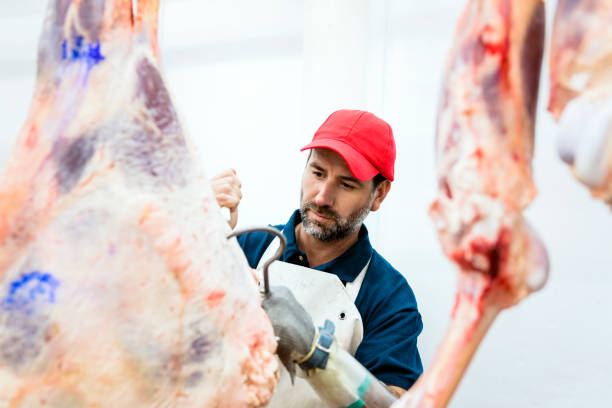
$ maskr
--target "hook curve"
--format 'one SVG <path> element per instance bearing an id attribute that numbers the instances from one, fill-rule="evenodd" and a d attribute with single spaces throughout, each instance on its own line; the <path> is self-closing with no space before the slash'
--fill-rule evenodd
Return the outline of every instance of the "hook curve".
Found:
<path id="1" fill-rule="evenodd" d="M 264 290 L 264 296 L 268 297 L 270 292 L 268 268 L 272 263 L 281 257 L 286 247 L 286 239 L 282 233 L 282 232 L 272 227 L 264 226 L 258 227 L 250 227 L 233 231 L 226 237 L 229 239 L 246 233 L 255 232 L 266 232 L 276 236 L 279 239 L 280 243 L 279 247 L 274 255 L 264 263 L 263 268 Z"/>

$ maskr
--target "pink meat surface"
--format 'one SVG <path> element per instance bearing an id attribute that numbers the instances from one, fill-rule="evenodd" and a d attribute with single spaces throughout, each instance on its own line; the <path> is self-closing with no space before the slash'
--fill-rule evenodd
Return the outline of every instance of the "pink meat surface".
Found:
<path id="1" fill-rule="evenodd" d="M 277 378 L 277 364 L 273 354 L 276 346 L 271 325 L 262 308 L 254 277 L 236 241 L 225 239 L 230 231 L 219 210 L 211 190 L 198 165 L 196 154 L 186 137 L 160 73 L 157 42 L 157 0 L 139 0 L 137 13 L 133 16 L 131 0 L 51 0 L 39 44 L 37 80 L 32 108 L 0 179 L 0 407 L 240 407 L 264 405 L 269 399 Z"/>
<path id="2" fill-rule="evenodd" d="M 447 65 L 438 114 L 438 123 L 435 147 L 439 192 L 430 209 L 444 253 L 459 267 L 458 287 L 450 324 L 431 364 L 413 387 L 395 406 L 400 407 L 442 407 L 446 406 L 484 335 L 500 311 L 513 305 L 544 284 L 548 271 L 548 259 L 544 247 L 521 214 L 536 194 L 531 169 L 533 152 L 535 114 L 544 37 L 544 3 L 540 0 L 469 0 L 460 18 Z"/>
<path id="3" fill-rule="evenodd" d="M 520 213 L 531 201 L 536 193 L 531 173 L 531 162 L 533 154 L 534 127 L 543 39 L 543 3 L 533 0 L 522 2 L 505 0 L 501 1 L 470 1 L 461 19 L 447 67 L 439 112 L 436 142 L 436 154 L 439 194 L 430 211 L 438 230 L 443 249 L 447 255 L 465 269 L 496 273 L 506 256 L 500 244 L 519 222 Z"/>
<path id="4" fill-rule="evenodd" d="M 612 5 L 609 0 L 559 0 L 556 11 L 550 50 L 550 79 L 551 85 L 549 109 L 556 119 L 560 121 L 560 132 L 558 141 L 559 155 L 571 168 L 575 176 L 590 189 L 593 196 L 600 198 L 612 205 Z"/>

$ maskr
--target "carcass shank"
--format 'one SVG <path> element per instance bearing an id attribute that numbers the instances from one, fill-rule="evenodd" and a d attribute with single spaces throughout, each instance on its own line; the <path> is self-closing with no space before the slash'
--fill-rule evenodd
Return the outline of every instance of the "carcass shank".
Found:
<path id="1" fill-rule="evenodd" d="M 481 340 L 500 311 L 514 305 L 545 282 L 548 270 L 546 250 L 520 213 L 530 202 L 536 193 L 531 174 L 531 161 L 533 153 L 535 113 L 544 37 L 544 6 L 541 0 L 470 0 L 461 16 L 447 65 L 439 109 L 435 147 L 439 192 L 430 209 L 444 253 L 457 265 L 459 272 L 457 294 L 450 325 L 432 363 L 415 385 L 394 407 L 441 407 L 446 406 Z"/>

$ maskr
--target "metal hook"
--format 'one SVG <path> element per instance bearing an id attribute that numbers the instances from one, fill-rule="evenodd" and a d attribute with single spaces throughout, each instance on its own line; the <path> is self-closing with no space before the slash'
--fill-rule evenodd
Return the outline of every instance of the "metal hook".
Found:
<path id="1" fill-rule="evenodd" d="M 272 227 L 253 227 L 237 230 L 235 230 L 227 236 L 228 239 L 234 237 L 247 233 L 254 232 L 266 232 L 276 236 L 280 241 L 279 247 L 273 257 L 266 261 L 263 266 L 264 292 L 265 297 L 269 296 L 270 290 L 268 269 L 271 263 L 279 259 L 282 255 L 286 247 L 286 239 L 282 233 L 282 232 Z"/>

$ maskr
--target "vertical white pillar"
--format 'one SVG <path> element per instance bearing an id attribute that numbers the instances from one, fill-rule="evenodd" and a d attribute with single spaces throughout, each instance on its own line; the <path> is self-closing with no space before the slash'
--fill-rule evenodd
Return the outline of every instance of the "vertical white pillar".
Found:
<path id="1" fill-rule="evenodd" d="M 304 119 L 303 123 L 304 141 L 308 141 L 316 129 L 332 111 L 342 108 L 364 109 L 366 103 L 367 83 L 368 37 L 368 20 L 369 0 L 305 0 L 303 91 L 303 105 Z"/>
<path id="2" fill-rule="evenodd" d="M 305 0 L 303 88 L 303 143 L 308 142 L 316 130 L 333 111 L 344 108 L 368 110 L 384 118 L 384 108 L 386 45 L 386 35 L 388 0 Z M 380 222 L 378 213 L 371 213 L 367 221 L 372 242 L 377 240 Z"/>

